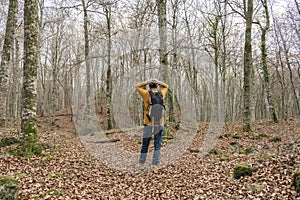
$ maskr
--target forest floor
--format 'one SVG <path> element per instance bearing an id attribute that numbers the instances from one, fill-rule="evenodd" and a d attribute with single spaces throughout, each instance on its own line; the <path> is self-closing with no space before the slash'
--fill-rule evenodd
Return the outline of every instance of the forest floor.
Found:
<path id="1" fill-rule="evenodd" d="M 292 184 L 293 174 L 300 171 L 300 119 L 295 119 L 274 124 L 269 122 L 256 122 L 252 124 L 253 132 L 245 133 L 240 131 L 240 123 L 226 123 L 214 147 L 207 155 L 200 157 L 197 151 L 185 151 L 180 158 L 159 169 L 157 173 L 151 171 L 141 172 L 124 172 L 109 167 L 91 155 L 80 138 L 76 134 L 69 115 L 63 115 L 55 117 L 39 119 L 39 138 L 45 149 L 42 156 L 34 156 L 29 158 L 12 156 L 7 153 L 8 149 L 13 147 L 0 147 L 0 165 L 1 175 L 10 175 L 16 178 L 20 187 L 19 195 L 20 199 L 76 199 L 80 200 L 87 199 L 203 199 L 222 199 L 226 200 L 251 199 L 274 199 L 289 200 L 300 199 L 300 195 Z M 240 163 L 249 164 L 253 169 L 253 176 L 245 176 L 238 179 L 233 178 L 234 166 Z M 114 142 L 129 151 L 139 151 L 140 143 L 140 138 L 133 139 L 129 138 Z M 201 145 L 208 128 L 208 123 L 201 123 L 190 149 L 193 149 Z M 15 129 L 0 129 L 0 139 L 6 136 L 19 136 Z M 110 138 L 121 138 L 120 133 L 116 131 L 110 134 Z M 168 148 L 168 144 L 164 144 L 164 148 Z"/>

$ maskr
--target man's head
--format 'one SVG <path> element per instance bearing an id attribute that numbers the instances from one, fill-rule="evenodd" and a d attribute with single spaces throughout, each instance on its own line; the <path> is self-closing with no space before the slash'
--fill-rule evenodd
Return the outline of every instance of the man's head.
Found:
<path id="1" fill-rule="evenodd" d="M 149 81 L 149 87 L 152 88 L 157 88 L 158 86 L 158 81 L 155 79 L 151 79 L 153 80 Z"/>
<path id="2" fill-rule="evenodd" d="M 157 88 L 157 83 L 151 82 L 149 84 L 150 89 L 151 88 Z"/>

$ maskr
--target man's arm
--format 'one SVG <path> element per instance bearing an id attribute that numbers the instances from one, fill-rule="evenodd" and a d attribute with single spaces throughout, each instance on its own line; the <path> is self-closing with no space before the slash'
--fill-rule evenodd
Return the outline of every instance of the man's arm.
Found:
<path id="1" fill-rule="evenodd" d="M 148 95 L 148 91 L 147 90 L 142 87 L 144 87 L 149 83 L 147 82 L 139 82 L 141 83 L 137 83 L 135 86 L 135 87 L 140 95 L 141 95 L 143 99 L 145 99 L 149 96 L 146 95 Z"/>
<path id="2" fill-rule="evenodd" d="M 161 81 L 159 81 L 158 84 L 162 87 L 161 92 L 164 98 L 166 97 L 166 94 L 168 90 L 168 85 L 165 83 Z"/>

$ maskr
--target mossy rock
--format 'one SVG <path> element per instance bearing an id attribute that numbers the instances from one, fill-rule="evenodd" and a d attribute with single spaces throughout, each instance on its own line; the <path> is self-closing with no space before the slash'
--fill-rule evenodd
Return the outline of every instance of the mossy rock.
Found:
<path id="1" fill-rule="evenodd" d="M 11 200 L 18 200 L 18 193 L 19 189 L 18 182 L 12 177 L 8 175 L 4 176 L 0 176 L 0 199 Z"/>
<path id="2" fill-rule="evenodd" d="M 19 140 L 17 138 L 13 137 L 3 137 L 2 139 L 1 137 L 0 146 L 1 147 L 5 147 L 16 144 L 19 144 Z"/>
<path id="3" fill-rule="evenodd" d="M 293 177 L 293 184 L 295 187 L 297 192 L 300 194 L 300 172 L 298 172 L 294 174 Z"/>
<path id="4" fill-rule="evenodd" d="M 251 176 L 253 171 L 252 167 L 251 166 L 247 164 L 241 163 L 242 164 L 238 164 L 234 166 L 234 170 L 233 177 L 236 179 L 238 179 L 242 177 L 243 176 Z"/>

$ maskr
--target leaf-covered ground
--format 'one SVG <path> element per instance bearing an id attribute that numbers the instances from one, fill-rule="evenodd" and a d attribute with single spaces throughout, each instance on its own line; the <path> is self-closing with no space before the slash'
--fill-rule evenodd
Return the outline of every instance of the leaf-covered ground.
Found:
<path id="1" fill-rule="evenodd" d="M 53 123 L 49 123 L 48 131 L 40 130 L 40 140 L 45 148 L 43 156 L 35 156 L 28 158 L 11 156 L 6 152 L 10 147 L 1 147 L 0 163 L 1 175 L 9 174 L 16 178 L 20 186 L 19 199 L 76 199 L 80 200 L 87 199 L 211 199 L 284 199 L 291 200 L 300 198 L 292 184 L 292 177 L 294 173 L 300 171 L 300 120 L 283 121 L 276 124 L 265 122 L 257 122 L 252 125 L 253 133 L 244 133 L 240 131 L 240 124 L 229 123 L 225 125 L 216 145 L 206 156 L 199 156 L 197 149 L 202 143 L 208 128 L 208 124 L 201 124 L 193 143 L 187 151 L 177 160 L 159 169 L 158 173 L 150 172 L 139 173 L 118 171 L 108 167 L 98 160 L 91 156 L 79 138 L 74 135 L 73 129 L 69 127 L 65 128 L 60 118 L 52 119 Z M 110 138 L 124 138 L 115 144 L 130 151 L 139 151 L 140 139 L 129 137 L 127 141 L 119 132 L 112 132 Z M 251 165 L 254 171 L 252 176 L 247 176 L 237 180 L 233 178 L 233 167 L 239 163 L 245 163 Z M 16 131 L 0 130 L 0 138 L 7 136 L 17 136 Z M 168 148 L 167 141 L 163 148 Z"/>

